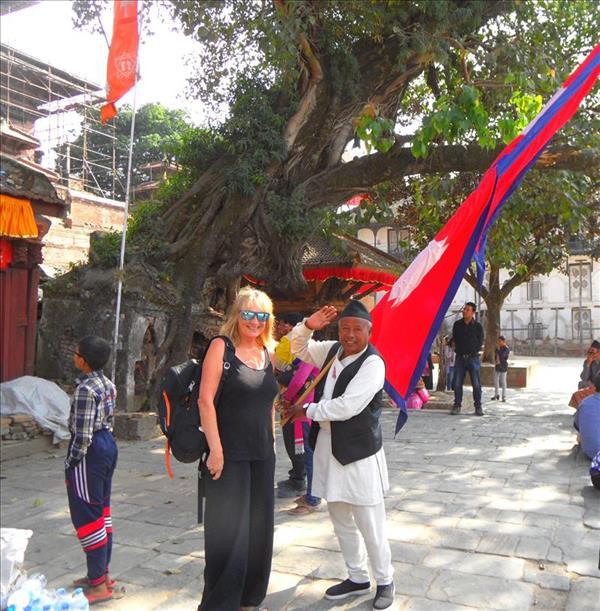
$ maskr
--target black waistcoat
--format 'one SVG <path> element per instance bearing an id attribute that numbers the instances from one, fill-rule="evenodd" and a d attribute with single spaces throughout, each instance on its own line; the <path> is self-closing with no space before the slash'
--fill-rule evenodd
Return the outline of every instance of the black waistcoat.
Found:
<path id="1" fill-rule="evenodd" d="M 374 396 L 369 404 L 360 413 L 345 421 L 331 421 L 332 454 L 343 466 L 375 454 L 382 446 L 382 431 L 379 421 L 383 404 L 382 400 L 383 390 L 379 390 Z M 335 384 L 332 399 L 341 396 L 366 359 L 372 355 L 381 355 L 370 343 L 365 352 L 357 359 L 342 370 Z M 319 428 L 318 422 L 313 421 L 310 433 L 310 444 L 314 451 Z M 315 392 L 314 402 L 318 402 L 322 396 L 327 376 L 325 376 L 316 387 Z M 331 349 L 327 356 L 325 363 L 329 362 L 337 353 L 340 346 L 339 341 Z"/>

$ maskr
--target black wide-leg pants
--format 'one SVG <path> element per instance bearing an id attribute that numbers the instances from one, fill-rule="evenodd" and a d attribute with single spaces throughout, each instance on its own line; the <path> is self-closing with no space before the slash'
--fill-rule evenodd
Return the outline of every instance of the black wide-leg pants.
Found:
<path id="1" fill-rule="evenodd" d="M 237 611 L 242 606 L 258 606 L 266 596 L 272 562 L 274 522 L 274 476 L 275 454 L 265 461 L 225 461 L 221 477 L 215 481 L 207 474 L 205 483 L 206 505 L 204 520 L 205 550 L 204 590 L 199 610 L 204 611 Z"/>

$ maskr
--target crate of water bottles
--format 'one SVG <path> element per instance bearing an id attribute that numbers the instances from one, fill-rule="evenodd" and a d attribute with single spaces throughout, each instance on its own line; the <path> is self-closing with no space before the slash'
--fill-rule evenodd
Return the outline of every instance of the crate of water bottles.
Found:
<path id="1" fill-rule="evenodd" d="M 89 603 L 80 587 L 71 592 L 67 592 L 64 588 L 53 590 L 47 588 L 46 578 L 40 574 L 34 574 L 23 581 L 12 591 L 7 600 L 7 611 L 83 611 L 89 609 Z"/>

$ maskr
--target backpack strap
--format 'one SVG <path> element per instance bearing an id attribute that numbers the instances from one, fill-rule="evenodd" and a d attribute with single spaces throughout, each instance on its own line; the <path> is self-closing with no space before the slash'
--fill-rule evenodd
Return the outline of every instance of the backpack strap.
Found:
<path id="1" fill-rule="evenodd" d="M 223 340 L 225 344 L 225 348 L 223 358 L 223 369 L 221 377 L 214 400 L 215 408 L 220 398 L 224 383 L 228 375 L 231 366 L 231 362 L 235 356 L 235 346 L 229 337 L 225 336 L 216 336 L 211 339 L 211 343 L 215 339 L 219 338 Z"/>
<path id="2" fill-rule="evenodd" d="M 168 437 L 166 437 L 165 442 L 165 464 L 168 475 L 170 479 L 173 479 L 174 477 L 171 465 L 170 454 L 170 446 Z M 166 408 L 166 426 L 169 427 L 171 419 L 171 406 L 169 398 L 167 393 L 164 389 L 162 393 Z"/>

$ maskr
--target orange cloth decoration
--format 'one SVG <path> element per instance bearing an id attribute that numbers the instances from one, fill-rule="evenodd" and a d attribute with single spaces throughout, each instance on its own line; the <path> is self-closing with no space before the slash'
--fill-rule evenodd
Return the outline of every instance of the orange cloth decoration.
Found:
<path id="1" fill-rule="evenodd" d="M 28 199 L 17 198 L 0 192 L 0 235 L 15 238 L 38 238 L 38 231 L 31 203 Z"/>
<path id="2" fill-rule="evenodd" d="M 101 108 L 101 122 L 104 123 L 118 114 L 114 103 L 124 95 L 135 85 L 136 77 L 139 38 L 138 25 L 138 7 L 137 0 L 114 0 L 114 20 L 112 40 L 109 53 L 107 68 L 107 104 Z"/>

